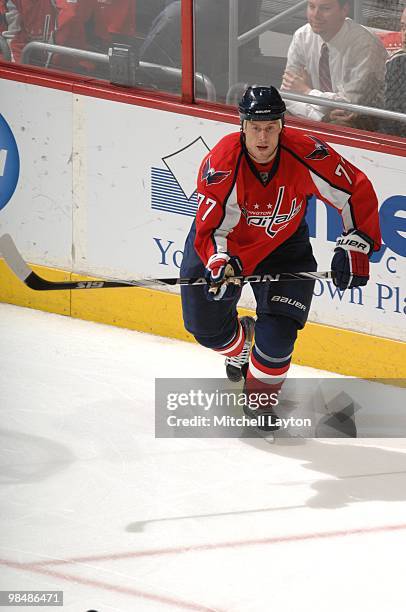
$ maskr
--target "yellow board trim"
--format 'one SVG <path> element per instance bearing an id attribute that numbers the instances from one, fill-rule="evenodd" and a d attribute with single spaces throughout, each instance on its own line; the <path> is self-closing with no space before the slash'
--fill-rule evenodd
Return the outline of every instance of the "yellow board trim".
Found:
<path id="1" fill-rule="evenodd" d="M 195 341 L 183 326 L 181 311 L 180 297 L 172 293 L 141 288 L 74 291 L 37 292 L 29 289 L 15 277 L 1 259 L 0 262 L 0 301 L 97 322 L 187 341 Z M 404 386 L 406 378 L 406 343 L 384 338 L 309 322 L 299 334 L 293 358 L 294 363 L 334 372 L 366 379 L 384 379 L 393 384 L 400 384 Z M 51 280 L 83 280 L 82 276 L 40 266 L 32 266 L 40 275 Z M 241 308 L 241 313 L 247 314 L 251 312 Z"/>
<path id="2" fill-rule="evenodd" d="M 14 275 L 2 259 L 0 259 L 0 301 L 3 302 L 55 313 L 65 315 L 70 315 L 71 308 L 69 291 L 57 291 L 43 292 L 31 290 Z M 63 281 L 70 280 L 70 273 L 45 267 L 33 266 L 33 269 L 48 279 L 54 281 Z"/>

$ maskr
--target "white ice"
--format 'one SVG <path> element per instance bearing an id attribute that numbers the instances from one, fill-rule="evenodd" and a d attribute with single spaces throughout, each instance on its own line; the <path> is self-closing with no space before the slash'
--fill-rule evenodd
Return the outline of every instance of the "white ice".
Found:
<path id="1" fill-rule="evenodd" d="M 64 590 L 64 612 L 159 612 L 185 610 L 228 612 L 387 612 L 404 612 L 406 605 L 404 582 L 404 553 L 406 546 L 406 445 L 404 439 L 276 439 L 273 444 L 263 439 L 155 439 L 154 434 L 154 381 L 156 377 L 222 377 L 222 358 L 199 346 L 3 304 L 0 308 L 1 497 L 0 590 Z M 291 376 L 330 377 L 329 373 L 293 366 Z M 46 608 L 27 606 L 26 611 Z M 0 610 L 24 609 L 6 606 Z"/>

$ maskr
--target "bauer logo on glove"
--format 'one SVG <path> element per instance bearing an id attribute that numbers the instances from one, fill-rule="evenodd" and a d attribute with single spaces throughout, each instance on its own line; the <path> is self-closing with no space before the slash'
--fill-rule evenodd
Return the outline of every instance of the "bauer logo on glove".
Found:
<path id="1" fill-rule="evenodd" d="M 333 282 L 338 288 L 343 290 L 349 288 L 362 286 L 366 285 L 369 279 L 369 256 L 372 251 L 373 245 L 372 241 L 366 235 L 359 233 L 356 229 L 349 232 L 338 237 L 336 244 L 335 252 L 331 266 L 333 274 Z"/>
<path id="2" fill-rule="evenodd" d="M 215 253 L 209 259 L 206 265 L 205 272 L 205 277 L 208 284 L 207 296 L 209 300 L 218 301 L 222 299 L 227 300 L 234 299 L 241 290 L 241 280 L 235 277 L 241 275 L 242 271 L 242 265 L 240 259 L 235 256 L 231 256 L 227 253 Z"/>

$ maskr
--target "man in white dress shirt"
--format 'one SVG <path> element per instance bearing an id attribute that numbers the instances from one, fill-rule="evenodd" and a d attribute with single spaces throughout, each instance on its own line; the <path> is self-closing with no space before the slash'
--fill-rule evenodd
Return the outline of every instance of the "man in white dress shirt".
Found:
<path id="1" fill-rule="evenodd" d="M 369 106 L 383 107 L 384 76 L 387 53 L 383 45 L 376 36 L 363 26 L 348 18 L 349 8 L 349 0 L 308 0 L 307 11 L 308 23 L 295 31 L 288 53 L 286 69 L 283 78 L 281 90 Z M 342 110 L 297 102 L 287 102 L 287 108 L 291 114 L 319 121 L 325 120 L 346 125 L 354 125 L 355 114 Z"/>

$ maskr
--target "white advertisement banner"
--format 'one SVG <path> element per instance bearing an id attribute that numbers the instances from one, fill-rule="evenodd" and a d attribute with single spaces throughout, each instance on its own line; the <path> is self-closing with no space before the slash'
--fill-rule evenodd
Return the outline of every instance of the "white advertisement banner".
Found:
<path id="1" fill-rule="evenodd" d="M 10 233 L 28 260 L 32 262 L 70 270 L 72 263 L 71 257 L 72 247 L 72 97 L 71 93 L 0 79 L 0 234 Z"/>
<path id="2" fill-rule="evenodd" d="M 197 209 L 195 184 L 198 167 L 204 155 L 223 135 L 237 130 L 238 126 L 194 117 L 16 83 L 0 81 L 3 90 L 16 98 L 2 105 L 3 122 L 0 126 L 0 152 L 12 147 L 10 143 L 13 136 L 18 150 L 20 170 L 16 181 L 16 161 L 6 166 L 0 154 L 0 188 L 10 192 L 12 183 L 16 182 L 14 193 L 6 203 L 0 204 L 0 232 L 10 232 L 29 261 L 95 275 L 118 278 L 169 277 L 178 275 L 186 236 Z M 341 292 L 329 281 L 316 283 L 310 320 L 335 326 L 399 340 L 405 340 L 406 288 L 406 204 L 405 157 L 335 144 L 335 148 L 370 177 L 378 196 L 384 247 L 373 256 L 371 279 L 365 288 Z M 320 270 L 329 270 L 336 238 L 342 231 L 341 220 L 336 210 L 314 199 L 309 204 L 307 216 L 313 246 Z M 240 305 L 255 307 L 251 291 L 246 288 Z M 6 190 L 4 176 L 9 177 Z"/>

